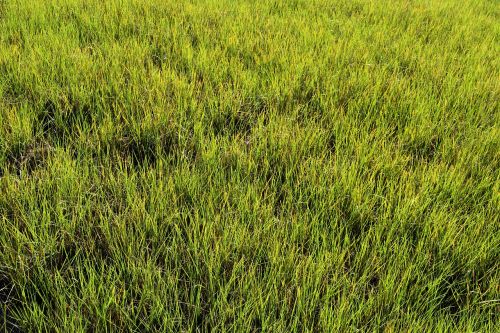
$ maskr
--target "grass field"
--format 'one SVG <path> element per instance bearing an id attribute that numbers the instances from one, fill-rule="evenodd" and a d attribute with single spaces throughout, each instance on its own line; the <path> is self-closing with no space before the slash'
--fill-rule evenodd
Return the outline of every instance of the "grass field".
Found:
<path id="1" fill-rule="evenodd" d="M 0 322 L 2 331 L 105 332 L 355 332 L 498 332 L 500 321 L 500 6 L 499 0 L 259 0 L 0 0 Z"/>

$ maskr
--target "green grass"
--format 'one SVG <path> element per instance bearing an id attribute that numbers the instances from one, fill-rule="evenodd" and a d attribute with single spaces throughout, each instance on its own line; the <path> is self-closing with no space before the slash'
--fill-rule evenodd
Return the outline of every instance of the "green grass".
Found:
<path id="1" fill-rule="evenodd" d="M 356 0 L 190 0 L 4 0 L 0 2 L 0 325 L 6 331 L 313 332 L 403 332 L 494 332 L 500 325 L 500 3 L 496 0 Z"/>

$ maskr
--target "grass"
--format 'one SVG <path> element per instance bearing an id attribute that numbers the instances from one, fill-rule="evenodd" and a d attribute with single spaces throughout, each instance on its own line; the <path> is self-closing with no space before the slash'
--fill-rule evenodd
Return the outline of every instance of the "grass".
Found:
<path id="1" fill-rule="evenodd" d="M 386 331 L 492 332 L 500 326 L 500 10 L 498 0 L 333 1 L 159 0 L 3 0 L 0 4 L 0 322 L 4 331 L 314 332 Z"/>

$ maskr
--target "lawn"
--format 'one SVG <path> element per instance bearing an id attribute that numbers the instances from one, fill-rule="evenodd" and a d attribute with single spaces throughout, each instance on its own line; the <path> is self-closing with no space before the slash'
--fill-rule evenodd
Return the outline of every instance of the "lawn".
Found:
<path id="1" fill-rule="evenodd" d="M 0 330 L 10 332 L 493 332 L 500 327 L 500 2 L 491 0 L 0 0 Z"/>

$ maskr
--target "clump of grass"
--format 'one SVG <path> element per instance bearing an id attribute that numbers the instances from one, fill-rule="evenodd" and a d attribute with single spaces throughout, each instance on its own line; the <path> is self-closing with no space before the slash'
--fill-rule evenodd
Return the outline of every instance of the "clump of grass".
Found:
<path id="1" fill-rule="evenodd" d="M 229 331 L 241 332 L 370 331 L 493 331 L 500 326 L 500 235 L 499 231 L 500 201 L 499 108 L 500 86 L 498 5 L 490 1 L 324 1 L 190 1 L 96 0 L 28 1 L 0 1 L 0 325 L 4 331 Z"/>

